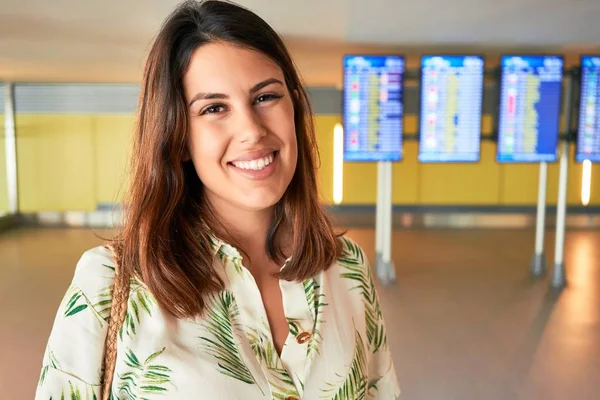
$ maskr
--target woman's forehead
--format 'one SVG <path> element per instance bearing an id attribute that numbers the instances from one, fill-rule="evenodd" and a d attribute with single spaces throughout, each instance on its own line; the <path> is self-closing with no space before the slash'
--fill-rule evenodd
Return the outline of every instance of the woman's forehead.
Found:
<path id="1" fill-rule="evenodd" d="M 226 43 L 218 42 L 200 46 L 193 52 L 188 69 L 184 77 L 184 84 L 192 89 L 210 92 L 221 92 L 228 89 L 232 90 L 249 89 L 257 83 L 273 77 L 283 81 L 283 70 L 270 58 L 258 51 Z"/>

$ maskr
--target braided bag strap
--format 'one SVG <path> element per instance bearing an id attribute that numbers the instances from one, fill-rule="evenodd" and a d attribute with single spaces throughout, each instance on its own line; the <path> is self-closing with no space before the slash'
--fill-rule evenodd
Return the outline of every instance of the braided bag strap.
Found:
<path id="1" fill-rule="evenodd" d="M 114 283 L 110 316 L 108 322 L 108 331 L 105 344 L 104 363 L 104 374 L 102 384 L 101 400 L 109 400 L 111 397 L 111 388 L 114 374 L 117 355 L 117 343 L 118 333 L 126 317 L 129 294 L 129 275 L 126 270 L 120 267 L 120 263 L 117 258 L 117 254 L 112 247 L 107 245 L 105 247 L 112 251 L 115 266 L 115 272 Z"/>

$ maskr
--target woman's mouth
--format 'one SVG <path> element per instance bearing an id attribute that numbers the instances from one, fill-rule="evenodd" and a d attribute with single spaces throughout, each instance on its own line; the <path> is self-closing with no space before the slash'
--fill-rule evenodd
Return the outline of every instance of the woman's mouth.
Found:
<path id="1" fill-rule="evenodd" d="M 236 161 L 229 163 L 238 168 L 244 170 L 255 171 L 259 171 L 264 169 L 274 161 L 275 151 L 267 156 L 247 161 Z"/>
<path id="2" fill-rule="evenodd" d="M 238 161 L 233 161 L 228 163 L 231 169 L 244 177 L 255 181 L 267 179 L 276 171 L 276 167 L 278 163 L 278 151 L 274 151 L 266 156 L 250 160 Z"/>

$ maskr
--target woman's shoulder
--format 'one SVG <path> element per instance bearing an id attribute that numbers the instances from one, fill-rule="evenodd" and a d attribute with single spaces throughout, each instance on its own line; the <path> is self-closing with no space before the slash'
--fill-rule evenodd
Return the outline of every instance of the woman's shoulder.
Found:
<path id="1" fill-rule="evenodd" d="M 85 293 L 96 293 L 100 291 L 104 291 L 108 286 L 112 286 L 115 274 L 115 264 L 111 250 L 104 246 L 98 246 L 84 251 L 80 257 L 76 265 L 72 284 L 76 286 Z"/>
<path id="2" fill-rule="evenodd" d="M 342 251 L 340 256 L 337 261 L 343 263 L 348 263 L 358 265 L 362 267 L 368 266 L 369 264 L 367 257 L 362 247 L 353 239 L 346 235 L 342 235 L 339 237 L 342 247 Z"/>
<path id="3" fill-rule="evenodd" d="M 348 278 L 357 279 L 364 283 L 371 280 L 371 265 L 365 251 L 357 241 L 343 234 L 339 239 L 341 246 L 341 252 L 336 261 L 332 273 L 336 273 L 343 278 Z"/>

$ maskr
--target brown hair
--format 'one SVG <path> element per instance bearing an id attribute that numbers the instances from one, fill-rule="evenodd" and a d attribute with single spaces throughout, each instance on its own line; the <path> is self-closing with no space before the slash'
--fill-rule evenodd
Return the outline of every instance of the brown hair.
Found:
<path id="1" fill-rule="evenodd" d="M 274 260 L 282 260 L 283 253 L 276 239 L 285 231 L 291 238 L 291 260 L 280 275 L 283 280 L 303 280 L 329 267 L 341 253 L 341 244 L 319 202 L 316 173 L 317 151 L 312 113 L 308 98 L 292 60 L 281 39 L 266 22 L 249 10 L 228 1 L 185 1 L 167 18 L 150 51 L 145 68 L 139 101 L 133 147 L 130 186 L 127 195 L 124 227 L 112 243 L 124 269 L 141 279 L 165 309 L 176 317 L 190 317 L 203 312 L 205 295 L 224 289 L 224 285 L 214 270 L 208 228 L 219 232 L 219 221 L 215 220 L 203 193 L 203 186 L 191 162 L 185 160 L 188 125 L 188 116 L 183 94 L 182 79 L 194 50 L 204 44 L 217 41 L 227 42 L 261 52 L 276 62 L 284 73 L 286 84 L 293 99 L 298 150 L 298 162 L 293 178 L 282 198 L 275 207 L 273 220 L 268 231 L 266 252 Z"/>

